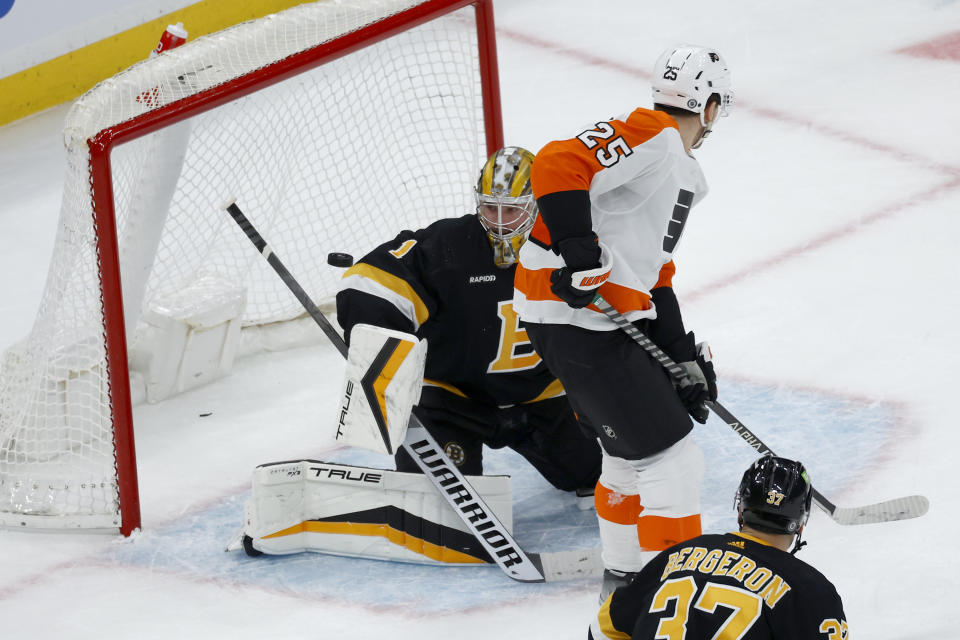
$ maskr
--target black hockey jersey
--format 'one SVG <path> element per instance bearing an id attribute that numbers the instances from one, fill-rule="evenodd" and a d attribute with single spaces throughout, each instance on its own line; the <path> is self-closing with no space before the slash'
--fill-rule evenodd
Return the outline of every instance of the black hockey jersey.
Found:
<path id="1" fill-rule="evenodd" d="M 344 273 L 341 289 L 337 296 L 337 317 L 347 337 L 354 324 L 363 323 L 413 333 L 427 341 L 425 383 L 489 405 L 504 406 L 561 396 L 563 388 L 535 353 L 512 305 L 515 266 L 500 268 L 494 265 L 493 251 L 485 230 L 473 214 L 458 218 L 444 219 L 418 231 L 402 231 L 395 239 L 376 248 Z"/>
<path id="2" fill-rule="evenodd" d="M 691 640 L 722 638 L 797 640 L 850 640 L 841 600 L 833 585 L 818 571 L 795 557 L 754 537 L 739 532 L 721 535 L 704 535 L 676 545 L 662 552 L 648 563 L 629 586 L 618 589 L 601 607 L 588 635 L 593 640 L 640 638 L 684 638 Z"/>

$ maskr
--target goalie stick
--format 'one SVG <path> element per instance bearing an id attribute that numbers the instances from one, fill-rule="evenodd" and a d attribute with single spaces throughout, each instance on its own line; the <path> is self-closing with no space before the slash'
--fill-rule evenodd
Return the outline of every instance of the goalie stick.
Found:
<path id="1" fill-rule="evenodd" d="M 923 495 L 913 495 L 858 507 L 839 507 L 826 498 L 814 488 L 813 497 L 815 504 L 836 522 L 842 525 L 856 525 L 895 521 L 919 517 L 925 514 L 929 507 L 929 500 Z M 664 352 L 641 331 L 608 303 L 599 293 L 592 303 L 612 320 L 621 329 L 653 357 L 671 376 L 678 384 L 688 378 L 686 371 Z M 751 447 L 762 455 L 777 455 L 730 412 L 717 401 L 707 401 L 706 406 L 729 426 Z"/>
<path id="2" fill-rule="evenodd" d="M 478 492 L 472 487 L 415 415 L 411 414 L 406 437 L 402 445 L 496 563 L 508 577 L 520 582 L 546 582 L 583 577 L 597 577 L 602 571 L 599 548 L 559 552 L 531 553 L 523 550 L 486 504 Z M 223 206 L 241 229 L 319 326 L 341 355 L 347 357 L 348 349 L 344 340 L 303 289 L 247 218 L 235 202 L 231 201 Z M 348 256 L 341 254 L 343 261 Z"/>

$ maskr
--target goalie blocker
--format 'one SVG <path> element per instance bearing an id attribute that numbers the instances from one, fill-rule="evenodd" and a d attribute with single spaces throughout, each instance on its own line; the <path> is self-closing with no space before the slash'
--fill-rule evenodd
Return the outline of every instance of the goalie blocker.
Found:
<path id="1" fill-rule="evenodd" d="M 440 565 L 489 563 L 494 561 L 425 475 L 310 460 L 262 464 L 254 470 L 252 499 L 247 502 L 244 532 L 244 548 L 249 555 L 283 555 L 308 551 L 347 556 Z M 468 479 L 508 531 L 512 531 L 512 495 L 509 476 L 478 476 Z"/>
<path id="2" fill-rule="evenodd" d="M 393 455 L 404 440 L 411 411 L 414 404 L 419 401 L 426 360 L 426 341 L 419 340 L 415 335 L 359 323 L 352 330 L 335 438 L 338 443 Z"/>

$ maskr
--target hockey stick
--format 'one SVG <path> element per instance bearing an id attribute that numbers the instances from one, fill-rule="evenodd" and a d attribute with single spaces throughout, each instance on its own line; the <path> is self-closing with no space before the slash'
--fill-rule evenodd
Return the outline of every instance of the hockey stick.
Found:
<path id="1" fill-rule="evenodd" d="M 813 497 L 815 504 L 836 522 L 842 525 L 856 525 L 895 521 L 914 518 L 924 515 L 928 511 L 929 501 L 925 496 L 913 495 L 858 507 L 838 507 L 814 488 Z M 688 379 L 686 371 L 664 352 L 641 331 L 608 303 L 599 293 L 592 303 L 598 308 L 632 339 L 657 360 L 678 384 Z M 731 413 L 717 401 L 707 401 L 706 406 L 731 427 L 746 443 L 761 455 L 777 455 Z"/>
<path id="2" fill-rule="evenodd" d="M 402 445 L 492 558 L 508 577 L 520 582 L 544 582 L 583 577 L 596 577 L 602 570 L 599 549 L 592 549 L 535 554 L 524 551 L 480 496 L 446 455 L 416 416 L 411 413 L 406 437 Z M 223 207 L 321 328 L 337 350 L 346 358 L 348 351 L 345 341 L 318 308 L 236 204 L 231 201 Z"/>

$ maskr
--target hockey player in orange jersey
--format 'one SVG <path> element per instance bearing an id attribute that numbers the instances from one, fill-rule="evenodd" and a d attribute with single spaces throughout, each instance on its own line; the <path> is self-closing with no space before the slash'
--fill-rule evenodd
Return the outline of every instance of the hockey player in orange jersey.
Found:
<path id="1" fill-rule="evenodd" d="M 700 487 L 704 466 L 702 453 L 690 436 L 692 416 L 701 423 L 707 419 L 706 399 L 716 399 L 716 380 L 706 343 L 698 344 L 684 328 L 677 299 L 672 289 L 673 257 L 692 208 L 708 192 L 704 175 L 690 150 L 697 149 L 733 103 L 729 70 L 720 54 L 707 47 L 680 45 L 667 49 L 655 64 L 652 81 L 654 109 L 639 108 L 619 118 L 599 121 L 570 138 L 549 143 L 536 155 L 531 178 L 540 213 L 527 243 L 521 248 L 515 279 L 514 305 L 537 352 L 562 382 L 577 416 L 594 428 L 604 450 L 602 472 L 595 493 L 605 569 L 602 597 L 631 578 L 656 552 L 700 534 Z M 682 366 L 697 383 L 676 390 L 661 366 L 591 303 L 598 293 Z"/>

